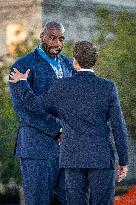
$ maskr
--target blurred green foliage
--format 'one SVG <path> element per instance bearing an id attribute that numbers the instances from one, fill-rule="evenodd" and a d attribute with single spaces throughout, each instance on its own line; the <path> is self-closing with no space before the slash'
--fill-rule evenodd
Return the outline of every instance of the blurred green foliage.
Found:
<path id="1" fill-rule="evenodd" d="M 62 54 L 67 56 L 72 57 L 72 49 L 74 44 L 74 40 L 70 39 L 72 40 L 67 41 L 64 45 L 64 47 L 62 51 Z"/>
<path id="2" fill-rule="evenodd" d="M 16 159 L 14 158 L 13 153 L 16 135 L 18 120 L 15 114 L 12 109 L 9 95 L 7 82 L 4 81 L 5 78 L 8 71 L 6 67 L 2 67 L 4 68 L 0 68 L 0 184 L 1 182 L 5 184 L 11 179 L 9 178 L 14 178 L 17 183 L 20 180 L 18 176 L 18 163 Z"/>
<path id="3" fill-rule="evenodd" d="M 38 44 L 40 43 L 40 40 L 36 38 L 35 37 L 34 32 L 31 31 L 31 33 L 30 31 L 26 39 L 22 41 L 18 42 L 17 42 L 15 51 L 14 56 L 17 58 L 19 58 L 25 55 L 35 49 Z"/>
<path id="4" fill-rule="evenodd" d="M 109 79 L 115 81 L 118 87 L 121 99 L 121 104 L 123 108 L 129 131 L 132 136 L 136 138 L 136 105 L 135 107 L 136 99 L 136 42 L 136 14 L 132 14 L 125 11 L 121 12 L 116 15 L 112 16 L 105 8 L 97 7 L 96 14 L 99 18 L 99 22 L 96 29 L 100 33 L 96 41 L 99 48 L 99 56 L 98 61 L 96 67 L 96 72 L 100 75 Z"/>

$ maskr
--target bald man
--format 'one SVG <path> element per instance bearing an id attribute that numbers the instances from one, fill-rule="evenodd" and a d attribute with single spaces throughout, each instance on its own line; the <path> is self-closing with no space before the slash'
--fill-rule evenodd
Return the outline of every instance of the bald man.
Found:
<path id="1" fill-rule="evenodd" d="M 57 192 L 60 201 L 62 205 L 66 205 L 65 192 L 64 179 L 63 170 L 59 169 L 58 156 L 59 158 L 59 146 L 58 141 L 59 133 L 61 126 L 59 119 L 57 119 L 50 114 L 46 113 L 43 115 L 29 111 L 24 105 L 23 101 L 22 101 L 15 96 L 14 86 L 11 83 L 10 90 L 12 102 L 15 111 L 20 119 L 20 123 L 15 149 L 15 155 L 20 158 L 21 175 L 22 177 L 23 187 L 26 205 L 48 205 L 52 204 L 52 198 L 55 192 Z M 63 47 L 64 41 L 64 33 L 65 31 L 64 26 L 56 22 L 50 22 L 45 25 L 40 35 L 41 42 L 33 52 L 29 53 L 25 56 L 20 59 L 12 66 L 11 71 L 12 72 L 14 68 L 18 68 L 19 71 L 24 73 L 28 67 L 31 71 L 31 74 L 28 79 L 29 85 L 34 91 L 35 95 L 39 95 L 48 90 L 54 83 L 57 79 L 62 78 L 71 77 L 74 71 L 71 60 L 64 56 L 60 54 Z"/>

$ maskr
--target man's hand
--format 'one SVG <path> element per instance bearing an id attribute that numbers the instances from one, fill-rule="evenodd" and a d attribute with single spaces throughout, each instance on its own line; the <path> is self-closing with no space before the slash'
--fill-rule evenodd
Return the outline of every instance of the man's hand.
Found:
<path id="1" fill-rule="evenodd" d="M 117 181 L 119 182 L 123 180 L 126 176 L 128 171 L 128 168 L 126 164 L 126 166 L 122 166 L 118 165 L 117 172 Z"/>
<path id="2" fill-rule="evenodd" d="M 30 70 L 29 68 L 24 74 L 20 72 L 15 68 L 12 69 L 15 71 L 11 72 L 10 77 L 10 78 L 9 82 L 14 83 L 15 83 L 20 80 L 27 80 Z"/>

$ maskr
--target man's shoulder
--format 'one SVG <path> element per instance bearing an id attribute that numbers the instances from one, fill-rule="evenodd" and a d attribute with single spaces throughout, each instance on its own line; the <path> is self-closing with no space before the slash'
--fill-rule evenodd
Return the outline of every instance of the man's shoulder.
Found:
<path id="1" fill-rule="evenodd" d="M 95 80 L 95 84 L 102 86 L 103 85 L 107 86 L 112 87 L 114 86 L 115 82 L 109 79 L 106 79 L 106 78 L 95 75 L 94 82 Z M 58 79 L 56 82 L 57 85 L 63 86 L 67 84 L 71 84 L 74 80 L 75 82 L 77 78 L 77 76 L 75 73 L 74 75 L 68 78 L 66 78 Z"/>
<path id="2" fill-rule="evenodd" d="M 96 80 L 99 84 L 104 85 L 110 87 L 114 87 L 112 86 L 116 83 L 115 82 L 111 80 L 100 76 L 96 76 Z"/>
<path id="3" fill-rule="evenodd" d="M 36 60 L 36 56 L 34 51 L 31 52 L 18 59 L 12 66 L 13 67 L 18 66 L 22 66 L 20 65 L 24 66 L 25 64 L 28 65 L 33 64 Z"/>

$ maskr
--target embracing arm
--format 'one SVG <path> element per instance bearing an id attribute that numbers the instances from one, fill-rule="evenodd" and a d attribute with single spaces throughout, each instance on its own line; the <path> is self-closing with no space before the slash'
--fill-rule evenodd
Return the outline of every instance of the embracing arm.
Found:
<path id="1" fill-rule="evenodd" d="M 21 99 L 23 102 L 25 106 L 30 111 L 37 112 L 40 114 L 44 114 L 48 109 L 48 112 L 53 113 L 55 113 L 54 104 L 54 102 L 56 94 L 53 86 L 49 91 L 49 93 L 44 93 L 43 95 L 37 96 L 33 93 L 33 91 L 29 85 L 29 84 L 27 81 L 30 70 L 27 70 L 24 74 L 20 72 L 16 69 L 13 70 L 15 71 L 10 74 L 11 80 L 9 80 L 14 87 L 14 91 L 16 98 Z"/>
<path id="2" fill-rule="evenodd" d="M 37 112 L 41 114 L 43 114 L 48 110 L 50 110 L 51 113 L 55 112 L 54 105 L 54 103 L 52 89 L 49 90 L 52 92 L 46 93 L 42 94 L 44 95 L 36 96 L 33 92 L 33 91 L 30 87 L 27 81 L 25 80 L 21 80 L 14 84 L 15 88 L 15 95 L 23 101 L 28 110 L 35 112 Z"/>

